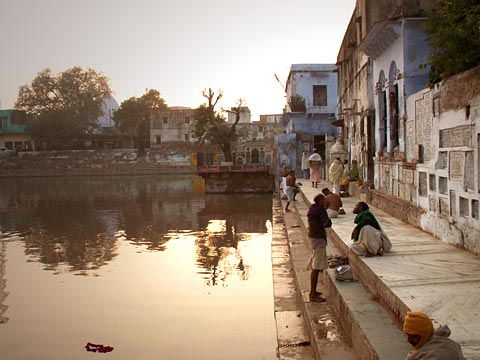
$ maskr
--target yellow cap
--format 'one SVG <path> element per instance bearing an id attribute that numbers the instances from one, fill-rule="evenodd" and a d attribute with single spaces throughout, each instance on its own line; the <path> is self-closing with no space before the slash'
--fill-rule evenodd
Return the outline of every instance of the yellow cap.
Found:
<path id="1" fill-rule="evenodd" d="M 406 334 L 415 335 L 420 335 L 421 339 L 419 343 L 415 346 L 415 350 L 421 348 L 430 338 L 434 332 L 433 324 L 430 318 L 426 314 L 421 312 L 417 312 L 407 311 L 407 312 L 403 326 L 403 330 Z"/>

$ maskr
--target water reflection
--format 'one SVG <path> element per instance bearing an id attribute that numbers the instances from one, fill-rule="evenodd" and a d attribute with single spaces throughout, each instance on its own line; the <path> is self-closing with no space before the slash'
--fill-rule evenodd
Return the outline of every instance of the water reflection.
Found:
<path id="1" fill-rule="evenodd" d="M 188 359 L 194 352 L 197 359 L 214 359 L 275 358 L 275 337 L 271 280 L 270 245 L 271 196 L 207 195 L 195 192 L 191 177 L 126 176 L 92 178 L 0 179 L 0 328 L 0 347 L 6 359 L 27 358 L 52 359 L 49 344 L 53 338 L 58 345 L 55 358 L 80 358 L 84 350 L 82 341 L 102 341 L 115 346 L 115 359 L 131 359 L 141 347 L 144 359 L 158 358 L 161 353 L 172 359 Z M 24 338 L 29 338 L 29 351 L 22 344 Z M 185 348 L 185 334 L 189 335 L 189 347 Z M 210 338 L 216 338 L 213 353 Z M 236 338 L 234 346 L 229 339 Z"/>
<path id="2" fill-rule="evenodd" d="M 78 271 L 96 269 L 112 260 L 117 254 L 118 240 L 126 240 L 144 247 L 149 250 L 164 250 L 173 233 L 184 231 L 198 232 L 198 262 L 208 271 L 215 270 L 222 258 L 226 256 L 225 249 L 236 249 L 244 233 L 267 233 L 267 224 L 271 217 L 271 202 L 269 196 L 209 195 L 192 193 L 192 177 L 176 177 L 174 182 L 170 177 L 126 177 L 105 178 L 65 178 L 3 179 L 0 183 L 0 223 L 4 239 L 10 234 L 19 234 L 25 242 L 27 256 L 33 261 L 42 262 L 46 269 L 55 271 L 64 263 L 70 271 Z M 221 225 L 213 226 L 212 220 L 222 221 Z"/>
<path id="3" fill-rule="evenodd" d="M 238 250 L 238 245 L 245 237 L 246 233 L 264 233 L 268 232 L 267 225 L 271 217 L 271 203 L 267 201 L 259 201 L 259 196 L 245 195 L 216 195 L 210 194 L 205 196 L 205 206 L 198 214 L 199 225 L 203 233 L 197 235 L 197 251 L 198 261 L 202 268 L 206 269 L 210 276 L 206 279 L 208 285 L 214 286 L 220 283 L 224 285 L 229 275 L 236 273 L 244 280 L 248 280 L 249 264 L 244 264 L 244 260 Z M 218 219 L 213 221 L 209 219 Z"/>

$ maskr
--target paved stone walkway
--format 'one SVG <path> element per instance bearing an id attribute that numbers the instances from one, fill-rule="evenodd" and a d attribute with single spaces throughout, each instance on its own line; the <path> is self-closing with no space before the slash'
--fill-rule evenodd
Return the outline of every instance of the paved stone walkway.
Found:
<path id="1" fill-rule="evenodd" d="M 377 208 L 371 207 L 372 211 L 392 242 L 392 251 L 382 257 L 361 258 L 353 254 L 349 254 L 350 262 L 357 276 L 375 298 L 394 313 L 401 322 L 407 310 L 421 311 L 430 315 L 436 325 L 447 324 L 452 331 L 451 338 L 461 344 L 466 359 L 480 360 L 480 257 L 445 243 L 425 232 L 404 223 Z M 339 250 L 347 255 L 355 216 L 352 211 L 355 203 L 360 199 L 355 197 L 342 198 L 347 214 L 332 220 L 333 224 L 331 238 Z M 314 197 L 327 184 L 321 184 L 319 188 L 312 188 L 308 180 L 299 179 L 303 183 L 302 192 L 308 202 L 312 202 Z"/>

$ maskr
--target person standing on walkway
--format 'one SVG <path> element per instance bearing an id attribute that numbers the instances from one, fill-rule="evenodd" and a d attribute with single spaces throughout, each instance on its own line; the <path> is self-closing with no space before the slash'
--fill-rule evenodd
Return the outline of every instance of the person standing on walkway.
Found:
<path id="1" fill-rule="evenodd" d="M 304 179 L 309 179 L 310 177 L 310 166 L 308 158 L 309 158 L 307 152 L 303 152 L 302 156 L 301 171 L 302 169 Z"/>
<path id="2" fill-rule="evenodd" d="M 343 175 L 344 168 L 340 158 L 337 157 L 332 163 L 330 166 L 329 171 L 329 177 L 330 181 L 333 183 L 333 192 L 338 195 L 340 195 L 340 191 L 341 183 Z"/>
<path id="3" fill-rule="evenodd" d="M 356 216 L 354 222 L 356 225 L 352 232 L 351 238 L 354 242 L 350 247 L 351 251 L 360 256 L 370 256 L 381 255 L 391 250 L 391 243 L 373 214 L 370 212 L 369 207 L 365 202 L 358 202 L 354 207 L 353 212 Z"/>
<path id="4" fill-rule="evenodd" d="M 313 149 L 314 153 L 308 158 L 309 162 L 310 170 L 310 179 L 312 183 L 312 187 L 318 187 L 318 184 L 321 180 L 321 172 L 322 158 L 319 153 L 317 149 Z"/>
<path id="5" fill-rule="evenodd" d="M 281 184 L 282 190 L 285 196 L 286 196 L 286 178 L 290 172 L 290 169 L 284 164 L 281 169 L 280 173 L 281 179 Z"/>
<path id="6" fill-rule="evenodd" d="M 333 193 L 327 188 L 323 188 L 322 191 L 325 197 L 324 205 L 326 209 L 328 215 L 330 219 L 333 218 L 337 218 L 339 214 L 340 209 L 343 205 L 342 201 L 339 195 Z"/>
<path id="7" fill-rule="evenodd" d="M 295 171 L 291 170 L 286 178 L 286 189 L 287 203 L 285 209 L 286 212 L 292 211 L 289 208 L 290 203 L 295 200 L 296 195 L 299 191 L 298 185 L 296 184 Z"/>
<path id="8" fill-rule="evenodd" d="M 429 360 L 465 360 L 460 345 L 449 338 L 451 332 L 447 325 L 441 327 L 435 331 L 431 320 L 425 313 L 408 311 L 407 312 L 403 326 L 403 330 L 407 335 L 407 340 L 415 349 L 407 355 L 406 360 L 418 360 L 422 359 Z"/>
<path id="9" fill-rule="evenodd" d="M 311 254 L 306 269 L 311 270 L 309 300 L 312 302 L 323 302 L 327 300 L 323 297 L 322 297 L 320 292 L 317 292 L 317 286 L 319 277 L 328 266 L 326 252 L 327 240 L 325 228 L 330 228 L 332 223 L 328 216 L 324 206 L 325 198 L 323 194 L 318 194 L 313 198 L 313 203 L 309 208 L 307 213 L 308 223 L 308 232 L 309 246 L 311 250 Z"/>

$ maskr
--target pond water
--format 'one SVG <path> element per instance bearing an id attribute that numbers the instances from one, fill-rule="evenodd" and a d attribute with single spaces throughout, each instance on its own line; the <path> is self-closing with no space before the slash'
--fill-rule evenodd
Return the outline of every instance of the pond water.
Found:
<path id="1" fill-rule="evenodd" d="M 200 179 L 188 176 L 122 176 L 118 177 L 35 178 L 0 179 L 0 356 L 1 360 L 18 359 L 146 359 L 276 359 L 276 333 L 274 317 L 271 254 L 272 195 L 212 195 L 203 193 Z M 102 354 L 85 351 L 87 342 L 112 346 L 114 351 Z"/>

